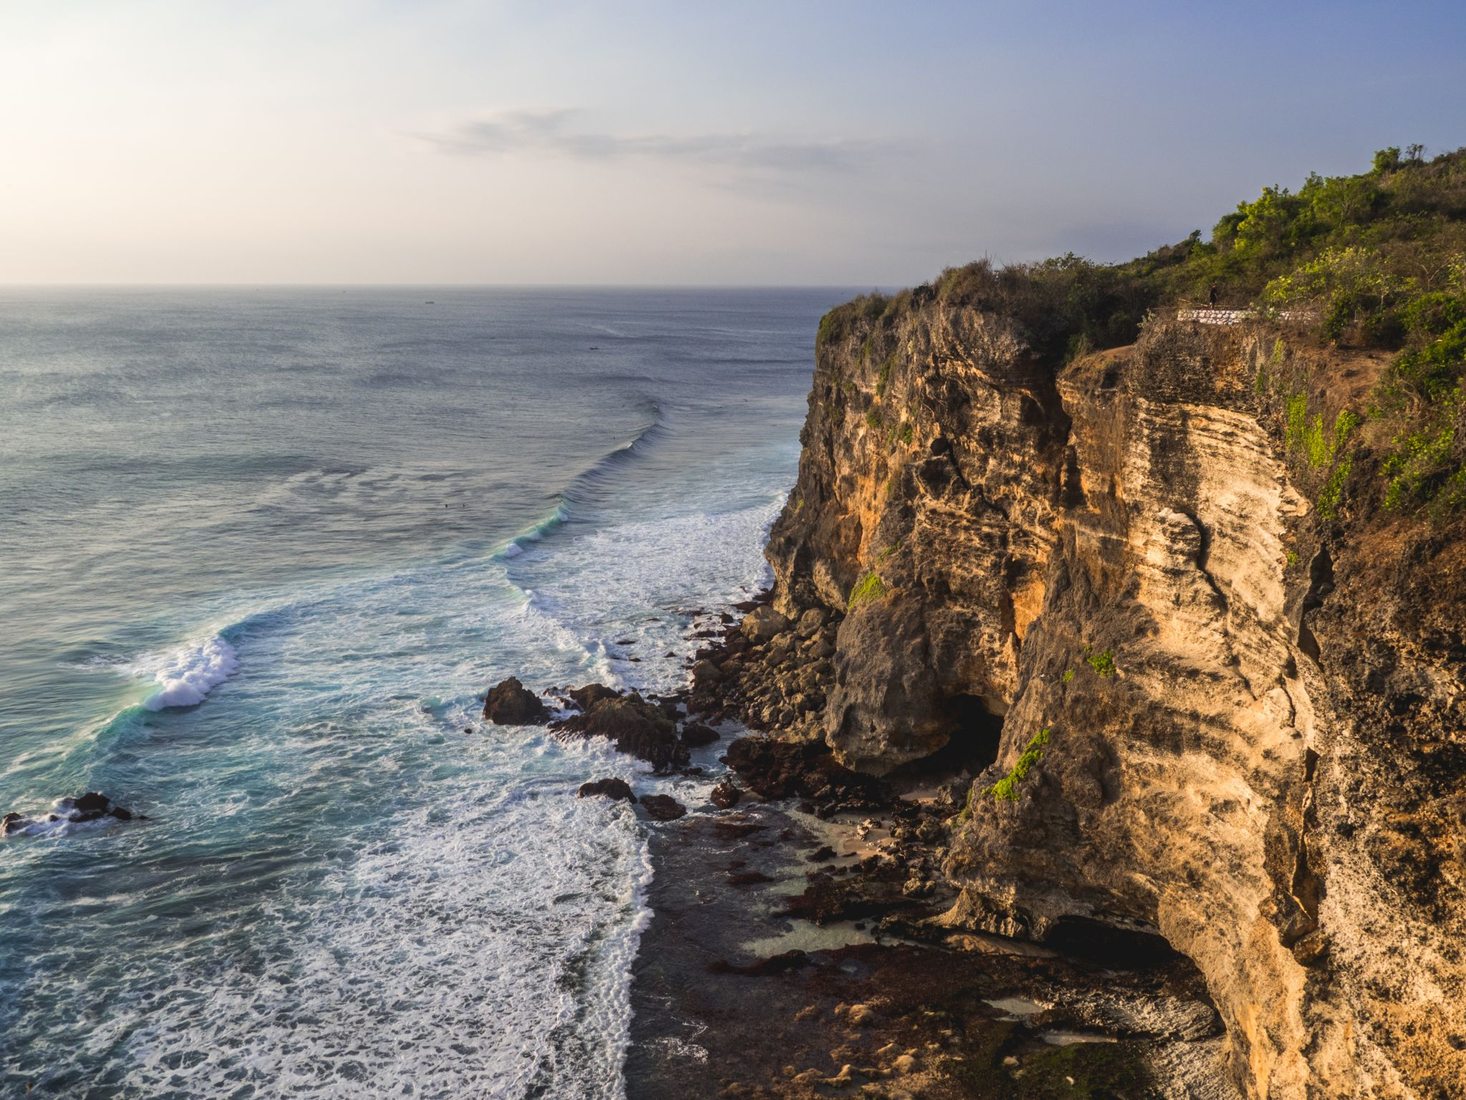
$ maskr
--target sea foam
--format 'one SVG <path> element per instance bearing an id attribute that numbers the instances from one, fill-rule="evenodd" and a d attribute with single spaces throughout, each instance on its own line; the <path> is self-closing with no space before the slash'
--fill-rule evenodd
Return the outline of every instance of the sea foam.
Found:
<path id="1" fill-rule="evenodd" d="M 166 664 L 155 670 L 154 677 L 160 687 L 143 702 L 147 709 L 156 711 L 171 707 L 185 707 L 199 704 L 215 686 L 229 678 L 238 668 L 238 658 L 232 646 L 220 636 L 216 635 L 204 641 L 181 648 L 169 657 Z"/>

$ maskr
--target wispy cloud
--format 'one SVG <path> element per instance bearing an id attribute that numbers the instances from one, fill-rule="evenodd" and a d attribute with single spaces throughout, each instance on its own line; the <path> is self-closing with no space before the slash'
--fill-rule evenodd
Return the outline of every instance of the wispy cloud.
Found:
<path id="1" fill-rule="evenodd" d="M 887 148 L 884 143 L 865 140 L 777 138 L 744 133 L 662 134 L 621 135 L 575 125 L 582 112 L 561 109 L 544 111 L 511 111 L 470 119 L 442 133 L 419 135 L 446 152 L 464 155 L 493 156 L 527 152 L 568 157 L 585 161 L 652 160 L 693 165 L 704 164 L 772 172 L 803 172 L 852 173 L 866 168 Z"/>

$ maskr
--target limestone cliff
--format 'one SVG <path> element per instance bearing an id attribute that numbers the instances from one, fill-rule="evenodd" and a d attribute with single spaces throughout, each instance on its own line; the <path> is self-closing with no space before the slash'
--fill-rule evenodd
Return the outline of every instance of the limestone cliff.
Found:
<path id="1" fill-rule="evenodd" d="M 1466 1096 L 1466 1002 L 1461 955 L 1466 542 L 1458 530 L 1378 512 L 1371 426 L 1337 414 L 1362 406 L 1381 359 L 1324 350 L 1262 328 L 1152 319 L 1133 346 L 1046 368 L 1013 320 L 950 303 L 926 289 L 841 308 L 822 326 L 798 483 L 769 540 L 777 609 L 792 619 L 811 610 L 821 675 L 800 685 L 798 706 L 774 700 L 753 717 L 826 740 L 846 765 L 881 775 L 944 752 L 980 770 L 954 829 L 947 866 L 961 893 L 951 923 L 1044 939 L 1101 927 L 1160 935 L 1200 967 L 1228 1029 L 1235 1078 L 1257 1097 Z M 829 657 L 825 621 L 838 624 Z"/>

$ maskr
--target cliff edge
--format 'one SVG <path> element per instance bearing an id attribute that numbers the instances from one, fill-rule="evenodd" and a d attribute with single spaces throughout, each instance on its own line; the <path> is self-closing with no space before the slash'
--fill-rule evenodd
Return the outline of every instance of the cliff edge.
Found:
<path id="1" fill-rule="evenodd" d="M 891 299 L 866 298 L 829 314 L 821 328 L 798 481 L 768 543 L 778 613 L 837 624 L 827 647 L 796 676 L 764 679 L 746 716 L 787 736 L 822 738 L 846 766 L 881 776 L 943 763 L 975 774 L 943 858 L 960 895 L 947 924 L 1049 941 L 1160 937 L 1199 966 L 1227 1028 L 1235 1079 L 1257 1097 L 1466 1096 L 1466 993 L 1462 980 L 1462 733 L 1466 728 L 1466 547 L 1460 522 L 1387 511 L 1379 503 L 1381 428 L 1356 415 L 1391 358 L 1382 352 L 1340 350 L 1258 320 L 1220 326 L 1153 315 L 1132 344 L 1048 366 L 1021 321 L 922 288 Z"/>

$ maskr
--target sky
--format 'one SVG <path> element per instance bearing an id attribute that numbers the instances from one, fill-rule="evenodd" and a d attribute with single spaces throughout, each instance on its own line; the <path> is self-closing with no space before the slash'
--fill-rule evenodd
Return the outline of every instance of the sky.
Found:
<path id="1" fill-rule="evenodd" d="M 452 0 L 52 0 L 0 3 L 0 283 L 410 283 L 903 286 L 969 260 L 1024 261 L 1070 251 L 1113 262 L 1187 236 L 1271 183 L 1296 187 L 1308 175 L 1364 171 L 1375 148 L 1419 142 L 1435 153 L 1466 144 L 1466 3 L 1453 2 L 1243 2 L 829 0 L 528 3 Z"/>

